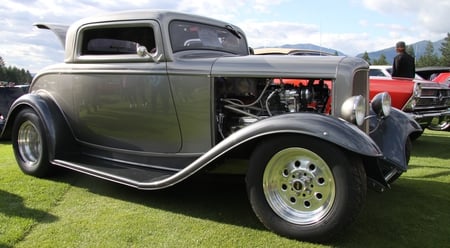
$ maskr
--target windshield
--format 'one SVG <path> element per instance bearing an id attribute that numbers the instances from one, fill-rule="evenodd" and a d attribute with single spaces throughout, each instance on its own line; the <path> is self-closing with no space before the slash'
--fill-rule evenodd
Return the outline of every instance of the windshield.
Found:
<path id="1" fill-rule="evenodd" d="M 172 48 L 174 53 L 187 50 L 210 50 L 221 51 L 239 55 L 248 55 L 248 48 L 244 36 L 228 25 L 223 27 L 219 27 L 191 22 L 181 21 L 173 21 L 170 25 L 170 36 Z"/>

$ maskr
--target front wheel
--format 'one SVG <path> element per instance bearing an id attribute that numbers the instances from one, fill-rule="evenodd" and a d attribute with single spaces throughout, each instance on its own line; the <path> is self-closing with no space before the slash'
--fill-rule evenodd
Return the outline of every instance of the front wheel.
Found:
<path id="1" fill-rule="evenodd" d="M 360 159 L 350 156 L 340 148 L 323 140 L 302 136 L 282 136 L 265 140 L 256 148 L 251 157 L 247 178 L 247 189 L 251 205 L 255 213 L 263 224 L 269 229 L 280 235 L 305 241 L 322 242 L 328 240 L 350 224 L 361 210 L 366 194 L 366 175 Z"/>
<path id="2" fill-rule="evenodd" d="M 445 116 L 443 117 L 439 117 L 433 118 L 433 119 L 428 127 L 430 130 L 439 131 L 450 131 L 450 116 Z"/>
<path id="3" fill-rule="evenodd" d="M 48 149 L 46 141 L 44 138 L 45 134 L 42 123 L 36 113 L 30 109 L 25 109 L 19 112 L 15 120 L 13 128 L 12 139 L 15 157 L 21 170 L 26 174 L 35 176 L 42 177 L 48 174 L 50 166 L 48 158 Z"/>

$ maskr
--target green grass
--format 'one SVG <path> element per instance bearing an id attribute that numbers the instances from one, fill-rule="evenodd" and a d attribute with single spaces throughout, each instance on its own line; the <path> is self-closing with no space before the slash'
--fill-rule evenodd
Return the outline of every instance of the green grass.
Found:
<path id="1" fill-rule="evenodd" d="M 66 170 L 50 179 L 39 179 L 24 175 L 16 165 L 10 143 L 0 143 L 0 247 L 450 247 L 450 132 L 434 132 L 427 130 L 421 138 L 414 142 L 409 171 L 399 178 L 391 189 L 383 193 L 369 191 L 365 206 L 356 223 L 340 237 L 328 245 L 320 245 L 301 242 L 280 237 L 265 229 L 255 217 L 248 202 L 243 181 L 238 177 L 229 182 L 214 179 L 198 178 L 162 191 L 142 191 Z"/>

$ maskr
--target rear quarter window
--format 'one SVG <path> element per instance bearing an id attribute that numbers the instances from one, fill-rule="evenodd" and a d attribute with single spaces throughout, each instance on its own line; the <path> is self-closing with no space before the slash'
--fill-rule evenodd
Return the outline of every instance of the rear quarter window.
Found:
<path id="1" fill-rule="evenodd" d="M 136 54 L 136 47 L 140 45 L 146 46 L 149 51 L 155 47 L 155 42 L 154 31 L 150 26 L 140 27 L 133 27 L 128 26 L 124 27 L 107 27 L 86 29 L 83 33 L 81 51 L 80 55 L 113 55 Z"/>

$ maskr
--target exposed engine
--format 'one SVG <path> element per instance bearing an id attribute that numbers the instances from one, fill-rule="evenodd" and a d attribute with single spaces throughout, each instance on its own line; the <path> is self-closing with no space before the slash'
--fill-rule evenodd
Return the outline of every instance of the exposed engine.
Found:
<path id="1" fill-rule="evenodd" d="M 218 128 L 221 138 L 226 137 L 232 133 L 261 119 L 280 114 L 299 112 L 309 112 L 330 113 L 330 88 L 324 79 L 292 79 L 238 78 L 216 78 L 215 83 L 216 87 L 217 111 L 216 115 Z"/>

